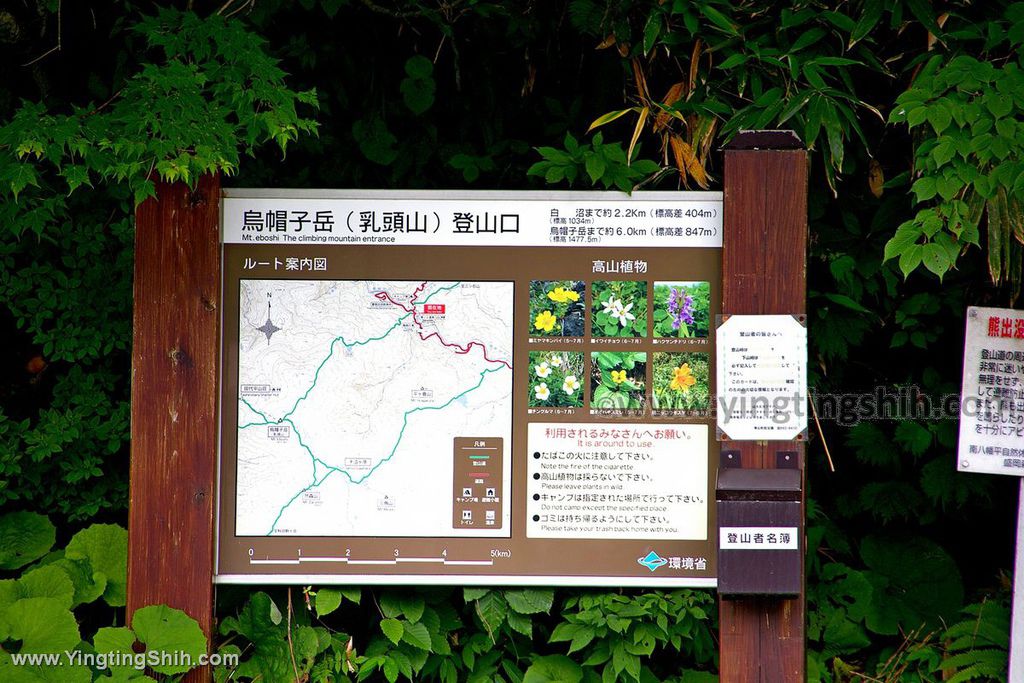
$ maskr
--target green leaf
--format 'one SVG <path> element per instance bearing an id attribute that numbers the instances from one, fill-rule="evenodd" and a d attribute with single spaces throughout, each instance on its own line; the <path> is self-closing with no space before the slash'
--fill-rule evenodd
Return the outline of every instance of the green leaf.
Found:
<path id="1" fill-rule="evenodd" d="M 593 153 L 588 153 L 585 158 L 585 168 L 589 177 L 593 183 L 597 183 L 604 175 L 606 168 L 606 161 L 603 156 Z"/>
<path id="2" fill-rule="evenodd" d="M 0 174 L 0 182 L 6 183 L 10 189 L 16 201 L 20 192 L 26 187 L 30 185 L 39 188 L 36 170 L 32 164 L 28 163 L 13 163 L 8 165 L 6 169 L 0 166 L 4 170 Z"/>
<path id="3" fill-rule="evenodd" d="M 386 618 L 381 620 L 380 625 L 382 631 L 387 638 L 393 643 L 397 645 L 402 639 L 405 630 L 402 622 L 396 619 Z"/>
<path id="4" fill-rule="evenodd" d="M 74 648 L 80 641 L 78 625 L 71 611 L 63 605 L 61 599 L 42 597 L 21 599 L 7 609 L 4 616 L 9 625 L 9 639 L 22 642 L 20 651 L 30 653 L 61 652 Z"/>
<path id="5" fill-rule="evenodd" d="M 871 314 L 871 311 L 849 297 L 843 294 L 831 293 L 826 293 L 825 297 L 834 302 L 847 308 L 863 313 Z"/>
<path id="6" fill-rule="evenodd" d="M 635 111 L 637 109 L 631 108 L 612 111 L 600 116 L 591 123 L 587 130 L 588 133 L 594 129 L 617 119 L 631 111 Z"/>
<path id="7" fill-rule="evenodd" d="M 905 278 L 919 266 L 923 257 L 923 249 L 921 245 L 915 244 L 908 248 L 901 254 L 898 262 L 899 267 Z"/>
<path id="8" fill-rule="evenodd" d="M 552 607 L 554 594 L 553 590 L 531 589 L 523 589 L 521 590 L 505 590 L 505 597 L 508 604 L 511 609 L 521 614 L 548 613 Z"/>
<path id="9" fill-rule="evenodd" d="M 406 106 L 415 114 L 419 115 L 430 109 L 435 100 L 436 84 L 432 78 L 405 78 L 400 84 L 399 88 Z"/>
<path id="10" fill-rule="evenodd" d="M 736 36 L 740 35 L 734 23 L 718 10 L 710 5 L 705 4 L 700 7 L 701 13 L 713 24 L 730 35 Z"/>
<path id="11" fill-rule="evenodd" d="M 864 8 L 861 16 L 851 33 L 848 48 L 852 47 L 856 43 L 868 35 L 878 22 L 882 16 L 883 6 L 882 0 L 866 0 L 864 4 Z"/>
<path id="12" fill-rule="evenodd" d="M 127 556 L 127 532 L 120 526 L 109 524 L 95 524 L 75 534 L 65 550 L 65 556 L 71 560 L 88 559 L 94 571 L 101 572 L 106 578 L 107 584 L 103 594 L 104 599 L 112 606 L 123 606 L 126 602 Z"/>
<path id="13" fill-rule="evenodd" d="M 912 192 L 915 193 L 917 202 L 927 201 L 935 196 L 937 192 L 936 183 L 936 178 L 929 176 L 924 176 L 917 180 L 912 187 Z"/>
<path id="14" fill-rule="evenodd" d="M 163 605 L 154 605 L 137 609 L 132 617 L 131 626 L 138 640 L 145 644 L 147 650 L 160 653 L 186 653 L 192 662 L 198 663 L 200 657 L 207 652 L 207 640 L 199 626 L 198 622 L 182 611 Z M 165 674 L 176 674 L 186 672 L 192 667 L 179 662 L 169 662 L 151 666 L 154 671 Z"/>
<path id="15" fill-rule="evenodd" d="M 494 640 L 494 635 L 497 630 L 505 620 L 508 608 L 505 600 L 500 591 L 489 591 L 476 601 L 476 612 L 492 640 Z"/>
<path id="16" fill-rule="evenodd" d="M 59 601 L 61 605 L 68 609 L 72 607 L 75 588 L 70 577 L 63 569 L 55 565 L 45 565 L 27 572 L 17 581 L 25 598 L 44 597 L 53 598 Z"/>
<path id="17" fill-rule="evenodd" d="M 876 595 L 866 622 L 869 629 L 882 635 L 896 635 L 901 627 L 907 633 L 923 624 L 934 626 L 955 616 L 962 604 L 964 592 L 957 564 L 943 549 L 932 541 L 919 536 L 903 537 L 868 536 L 861 544 L 861 557 L 872 572 L 866 574 L 875 586 Z"/>
<path id="18" fill-rule="evenodd" d="M 897 229 L 896 233 L 886 244 L 884 248 L 884 260 L 887 261 L 895 257 L 900 256 L 908 250 L 917 244 L 917 240 L 921 237 L 921 232 L 911 224 L 905 224 Z"/>
<path id="19" fill-rule="evenodd" d="M 342 592 L 336 589 L 322 588 L 316 591 L 315 605 L 318 616 L 323 617 L 335 611 L 340 606 L 342 599 Z"/>
<path id="20" fill-rule="evenodd" d="M 934 36 L 940 37 L 944 34 L 937 22 L 932 8 L 930 4 L 927 0 L 907 0 L 906 4 L 915 18 L 925 26 Z"/>
<path id="21" fill-rule="evenodd" d="M 792 45 L 790 49 L 791 52 L 797 52 L 815 43 L 827 34 L 824 28 L 816 27 L 804 32 Z"/>
<path id="22" fill-rule="evenodd" d="M 911 453 L 915 456 L 921 456 L 931 445 L 933 436 L 931 432 L 925 427 L 918 423 L 911 420 L 904 420 L 897 425 L 894 438 L 896 442 L 902 445 Z"/>
<path id="23" fill-rule="evenodd" d="M 463 598 L 467 603 L 479 599 L 488 593 L 490 589 L 482 588 L 473 588 L 467 587 L 463 589 Z"/>
<path id="24" fill-rule="evenodd" d="M 523 679 L 523 683 L 580 683 L 583 679 L 583 671 L 581 667 L 569 658 L 561 655 L 551 655 L 536 658 L 527 670 Z"/>
<path id="25" fill-rule="evenodd" d="M 422 618 L 425 607 L 425 603 L 423 599 L 417 596 L 413 596 L 403 595 L 400 599 L 401 608 L 404 615 L 410 622 L 418 622 Z"/>
<path id="26" fill-rule="evenodd" d="M 645 55 L 649 54 L 653 47 L 661 31 L 662 25 L 662 18 L 659 11 L 655 10 L 650 13 L 644 29 L 643 42 L 643 50 Z"/>
<path id="27" fill-rule="evenodd" d="M 21 511 L 8 513 L 0 517 L 0 570 L 10 570 L 17 569 L 45 555 L 54 544 L 56 535 L 54 526 L 46 517 L 38 513 Z"/>
<path id="28" fill-rule="evenodd" d="M 926 268 L 941 279 L 953 264 L 948 253 L 943 247 L 936 243 L 930 243 L 923 246 L 923 256 L 922 261 Z"/>
<path id="29" fill-rule="evenodd" d="M 411 78 L 424 79 L 432 77 L 433 71 L 433 64 L 431 60 L 421 55 L 414 55 L 407 60 L 405 64 L 405 70 L 407 75 Z"/>
<path id="30" fill-rule="evenodd" d="M 426 625 L 422 623 L 418 623 L 402 622 L 404 630 L 403 641 L 419 649 L 429 651 L 432 649 L 430 635 Z"/>

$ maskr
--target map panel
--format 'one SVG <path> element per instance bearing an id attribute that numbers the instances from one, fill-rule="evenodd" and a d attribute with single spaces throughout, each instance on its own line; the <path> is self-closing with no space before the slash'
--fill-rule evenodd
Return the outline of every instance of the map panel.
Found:
<path id="1" fill-rule="evenodd" d="M 453 526 L 453 446 L 455 438 L 484 439 L 501 445 L 500 491 L 510 489 L 512 425 L 513 282 L 285 280 L 244 279 L 240 282 L 236 529 L 237 536 L 420 536 L 509 536 L 509 508 L 505 504 L 490 528 Z"/>

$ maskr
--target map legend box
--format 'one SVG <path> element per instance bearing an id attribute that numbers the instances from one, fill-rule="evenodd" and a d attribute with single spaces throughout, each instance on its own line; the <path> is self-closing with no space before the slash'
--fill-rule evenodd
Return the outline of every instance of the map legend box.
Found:
<path id="1" fill-rule="evenodd" d="M 454 529 L 479 528 L 501 529 L 502 524 L 502 512 L 503 498 L 502 483 L 503 461 L 503 439 L 498 437 L 454 437 L 453 442 L 453 512 L 452 525 Z"/>

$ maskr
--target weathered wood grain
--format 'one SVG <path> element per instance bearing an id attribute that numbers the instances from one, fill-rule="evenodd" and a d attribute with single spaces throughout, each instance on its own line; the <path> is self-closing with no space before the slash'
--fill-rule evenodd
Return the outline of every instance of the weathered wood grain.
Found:
<path id="1" fill-rule="evenodd" d="M 220 186 L 219 177 L 206 176 L 193 191 L 183 184 L 157 183 L 157 195 L 137 207 L 134 282 L 134 337 L 132 363 L 130 496 L 129 513 L 128 619 L 139 607 L 161 603 L 183 610 L 197 620 L 209 638 L 213 621 L 214 506 L 216 480 L 220 265 L 218 232 Z M 208 667 L 191 672 L 186 680 L 194 682 L 211 679 Z"/>
<path id="2" fill-rule="evenodd" d="M 806 313 L 807 186 L 807 151 L 794 148 L 799 141 L 791 133 L 752 131 L 739 134 L 724 152 L 723 314 Z M 803 590 L 799 598 L 790 600 L 766 598 L 720 600 L 720 679 L 722 683 L 795 683 L 805 681 L 805 596 Z M 803 469 L 804 445 L 785 442 L 725 442 L 722 448 L 740 450 L 743 467 L 761 468 L 775 467 L 777 451 L 797 451 Z"/>

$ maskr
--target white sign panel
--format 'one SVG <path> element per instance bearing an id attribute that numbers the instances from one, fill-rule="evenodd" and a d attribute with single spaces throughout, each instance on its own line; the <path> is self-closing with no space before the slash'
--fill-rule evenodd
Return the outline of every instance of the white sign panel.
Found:
<path id="1" fill-rule="evenodd" d="M 439 199 L 437 192 L 349 191 L 290 191 L 285 198 L 266 193 L 234 190 L 223 202 L 223 242 L 227 244 L 326 245 L 464 246 L 711 247 L 722 247 L 722 202 L 720 192 L 674 192 L 669 202 L 665 193 L 634 192 L 630 195 L 614 192 L 517 193 L 516 202 L 510 202 L 507 194 L 486 192 L 460 192 L 456 199 Z"/>
<path id="2" fill-rule="evenodd" d="M 958 455 L 958 470 L 1024 476 L 1024 311 L 999 308 L 969 307 L 966 326 Z"/>
<path id="3" fill-rule="evenodd" d="M 807 427 L 807 328 L 793 315 L 723 315 L 724 321 L 717 329 L 717 426 L 722 440 L 790 440 L 801 438 Z"/>
<path id="4" fill-rule="evenodd" d="M 528 429 L 528 517 L 526 530 L 528 538 L 557 538 L 624 539 L 637 538 L 703 540 L 707 538 L 708 426 L 700 424 L 654 424 L 530 423 Z"/>
<path id="5" fill-rule="evenodd" d="M 719 542 L 721 550 L 798 550 L 799 529 L 795 527 L 720 527 Z"/>

